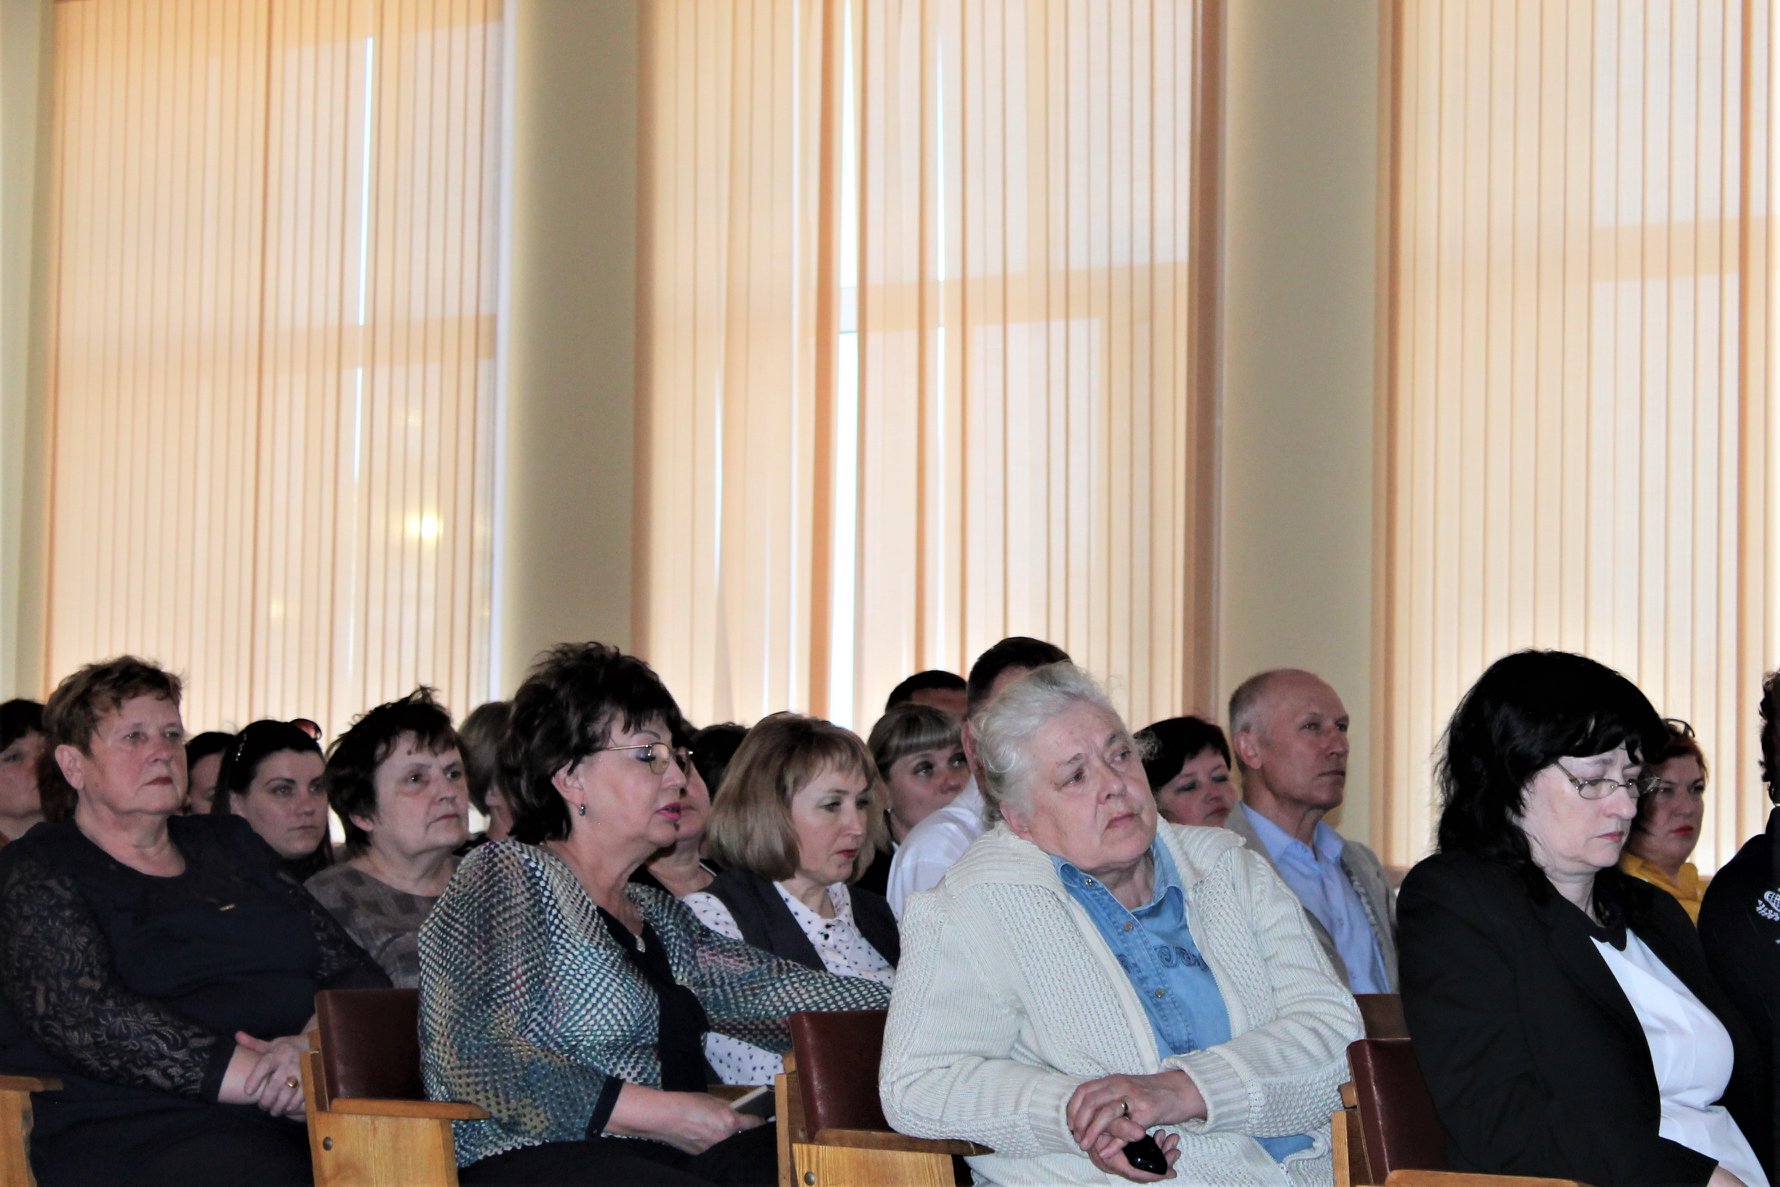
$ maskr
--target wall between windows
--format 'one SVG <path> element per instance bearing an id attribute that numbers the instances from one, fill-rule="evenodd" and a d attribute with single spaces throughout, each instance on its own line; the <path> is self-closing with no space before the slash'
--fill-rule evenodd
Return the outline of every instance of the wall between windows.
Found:
<path id="1" fill-rule="evenodd" d="M 1378 219 L 1379 9 L 1374 3 L 1304 4 L 1293 0 L 1242 0 L 1229 6 L 1224 177 L 1222 507 L 1218 601 L 1221 608 L 1218 684 L 1224 699 L 1249 674 L 1276 666 L 1316 670 L 1337 689 L 1353 719 L 1347 802 L 1337 820 L 1344 835 L 1367 841 L 1373 832 L 1369 793 L 1372 784 L 1374 381 Z"/>

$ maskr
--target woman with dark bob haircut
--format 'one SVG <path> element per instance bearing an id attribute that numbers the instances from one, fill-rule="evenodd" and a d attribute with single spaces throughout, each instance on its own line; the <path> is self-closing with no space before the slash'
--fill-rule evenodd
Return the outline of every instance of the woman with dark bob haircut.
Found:
<path id="1" fill-rule="evenodd" d="M 311 1179 L 300 1066 L 318 988 L 384 986 L 388 980 L 324 910 L 291 879 L 245 821 L 226 815 L 185 815 L 186 769 L 179 678 L 141 659 L 123 657 L 83 668 L 61 682 L 44 708 L 45 743 L 77 798 L 71 818 L 41 826 L 0 853 L 0 1067 L 62 1078 L 63 1088 L 36 1096 L 30 1160 L 42 1184 L 307 1184 Z"/>
<path id="2" fill-rule="evenodd" d="M 0 845 L 23 834 L 45 818 L 38 783 L 38 768 L 44 752 L 42 725 L 43 706 L 35 701 L 16 699 L 0 704 Z"/>
<path id="3" fill-rule="evenodd" d="M 775 1131 L 707 1093 L 706 1035 L 726 1034 L 781 1053 L 788 1048 L 787 1016 L 794 1011 L 883 1007 L 889 996 L 883 985 L 808 969 L 709 931 L 671 894 L 630 880 L 635 870 L 676 839 L 689 755 L 672 743 L 682 718 L 673 698 L 646 663 L 604 644 L 561 644 L 543 656 L 514 696 L 501 765 L 514 816 L 512 837 L 471 851 L 420 931 L 421 1063 L 430 1095 L 480 1104 L 491 1117 L 454 1126 L 457 1156 L 465 1183 L 775 1184 L 777 1165 Z"/>
<path id="4" fill-rule="evenodd" d="M 1577 1179 L 1596 1184 L 1710 1184 L 1714 1187 L 1766 1187 L 1770 1139 L 1754 1122 L 1767 1116 L 1765 1073 L 1737 1054 L 1748 1050 L 1746 1029 L 1709 973 L 1692 924 L 1675 899 L 1615 868 L 1649 779 L 1645 759 L 1660 753 L 1667 735 L 1661 718 L 1631 681 L 1591 659 L 1563 652 L 1525 651 L 1497 660 L 1465 695 L 1449 723 L 1437 772 L 1441 798 L 1437 853 L 1411 870 L 1399 898 L 1403 1004 L 1419 1061 L 1448 1137 L 1449 1164 L 1457 1170 Z"/>
<path id="5" fill-rule="evenodd" d="M 1160 814 L 1172 824 L 1222 827 L 1238 799 L 1230 775 L 1232 756 L 1225 734 L 1216 724 L 1194 716 L 1181 716 L 1153 723 L 1135 735 L 1139 745 L 1145 747 L 1144 768 Z"/>

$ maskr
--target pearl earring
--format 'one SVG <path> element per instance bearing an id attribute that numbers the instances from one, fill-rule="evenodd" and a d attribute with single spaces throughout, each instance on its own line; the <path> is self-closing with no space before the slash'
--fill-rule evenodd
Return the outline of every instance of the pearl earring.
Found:
<path id="1" fill-rule="evenodd" d="M 585 803 L 579 803 L 576 805 L 577 815 L 585 818 L 587 810 Z"/>

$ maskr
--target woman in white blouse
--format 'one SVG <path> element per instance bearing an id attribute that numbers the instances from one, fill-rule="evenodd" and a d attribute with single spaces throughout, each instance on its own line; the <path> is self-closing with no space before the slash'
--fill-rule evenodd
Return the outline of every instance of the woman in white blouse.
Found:
<path id="1" fill-rule="evenodd" d="M 708 826 L 706 852 L 726 869 L 704 890 L 684 900 L 708 928 L 811 968 L 891 984 L 900 950 L 895 919 L 883 897 L 851 885 L 870 863 L 885 830 L 881 782 L 864 743 L 856 735 L 823 719 L 779 712 L 752 726 L 728 767 Z M 719 1038 L 706 1047 L 714 1067 L 729 1082 L 760 1083 L 779 1070 L 779 1057 Z"/>

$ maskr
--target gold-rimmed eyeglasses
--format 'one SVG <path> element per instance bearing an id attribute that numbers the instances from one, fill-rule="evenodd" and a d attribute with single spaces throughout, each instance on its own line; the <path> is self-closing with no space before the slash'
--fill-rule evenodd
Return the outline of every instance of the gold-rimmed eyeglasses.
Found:
<path id="1" fill-rule="evenodd" d="M 663 742 L 600 747 L 595 749 L 591 753 L 627 751 L 645 752 L 638 755 L 637 761 L 647 763 L 654 774 L 659 775 L 666 772 L 670 758 L 683 771 L 687 771 L 693 751 L 685 747 L 672 747 Z"/>

